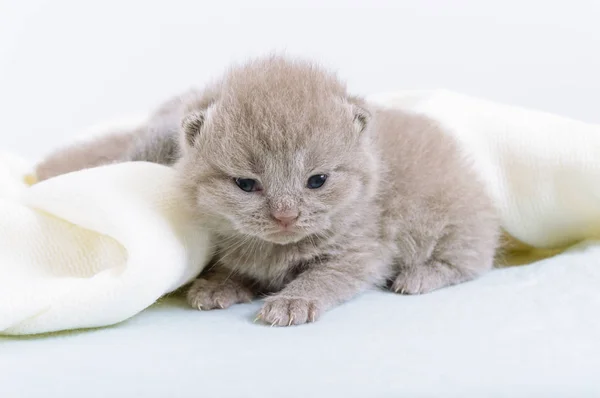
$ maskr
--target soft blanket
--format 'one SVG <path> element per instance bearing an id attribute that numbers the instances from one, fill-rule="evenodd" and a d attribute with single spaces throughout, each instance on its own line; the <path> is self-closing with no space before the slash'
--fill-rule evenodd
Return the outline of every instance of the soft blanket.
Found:
<path id="1" fill-rule="evenodd" d="M 7 155 L 0 158 L 0 334 L 26 334 L 114 324 L 130 317 L 152 304 L 161 296 L 182 286 L 201 270 L 211 255 L 210 235 L 196 224 L 180 203 L 172 170 L 162 166 L 144 163 L 128 163 L 87 170 L 58 177 L 30 187 L 29 164 Z M 530 259 L 551 255 L 577 242 L 597 238 L 600 230 L 600 127 L 553 115 L 494 103 L 444 91 L 402 92 L 372 96 L 369 100 L 388 106 L 425 114 L 436 120 L 456 138 L 487 186 L 500 212 L 503 227 L 515 247 L 533 255 Z"/>
<path id="2" fill-rule="evenodd" d="M 150 163 L 132 163 L 102 167 L 61 176 L 29 187 L 26 183 L 34 178 L 27 174 L 27 165 L 11 156 L 3 155 L 0 159 L 0 334 L 26 334 L 109 325 L 125 320 L 154 303 L 158 298 L 192 280 L 201 270 L 211 255 L 209 235 L 192 218 L 182 205 L 174 185 L 174 172 L 170 168 Z"/>

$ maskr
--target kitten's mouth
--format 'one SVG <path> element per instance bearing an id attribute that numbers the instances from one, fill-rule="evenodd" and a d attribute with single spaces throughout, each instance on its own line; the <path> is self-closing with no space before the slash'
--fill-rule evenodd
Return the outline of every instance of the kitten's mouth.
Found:
<path id="1" fill-rule="evenodd" d="M 277 231 L 271 232 L 264 235 L 263 239 L 270 242 L 278 244 L 285 244 L 294 243 L 299 241 L 303 238 L 303 234 L 296 230 L 287 228 L 285 229 L 280 229 Z"/>

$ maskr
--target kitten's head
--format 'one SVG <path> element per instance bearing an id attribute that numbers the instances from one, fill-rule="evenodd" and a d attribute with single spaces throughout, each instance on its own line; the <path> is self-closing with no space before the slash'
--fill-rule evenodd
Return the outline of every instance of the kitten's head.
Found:
<path id="1" fill-rule="evenodd" d="M 200 107 L 191 104 L 182 124 L 183 158 L 178 166 L 187 188 L 208 226 L 223 234 L 240 234 L 279 244 L 287 244 L 297 242 L 311 235 L 328 235 L 335 227 L 336 221 L 356 214 L 358 204 L 372 197 L 376 180 L 376 164 L 368 131 L 369 115 L 360 100 L 349 97 L 343 84 L 333 75 L 308 63 L 273 57 L 256 61 L 234 69 L 218 84 L 219 90 L 208 106 Z"/>

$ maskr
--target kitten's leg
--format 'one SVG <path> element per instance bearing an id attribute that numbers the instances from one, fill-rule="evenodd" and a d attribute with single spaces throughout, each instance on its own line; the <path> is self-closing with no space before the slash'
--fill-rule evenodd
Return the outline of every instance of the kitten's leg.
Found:
<path id="1" fill-rule="evenodd" d="M 187 293 L 187 302 L 194 308 L 201 310 L 222 309 L 227 308 L 234 304 L 239 303 L 251 302 L 256 294 L 251 288 L 227 269 L 222 267 L 217 266 L 202 274 L 194 281 Z"/>
<path id="2" fill-rule="evenodd" d="M 429 292 L 447 286 L 471 280 L 492 268 L 496 249 L 498 242 L 498 230 L 496 222 L 491 218 L 472 219 L 474 220 L 465 220 L 446 228 L 444 232 L 440 237 L 418 240 L 413 237 L 405 237 L 400 247 L 401 256 L 396 261 L 396 275 L 391 286 L 392 291 L 404 294 L 419 294 Z"/>
<path id="3" fill-rule="evenodd" d="M 110 134 L 106 134 L 80 143 L 76 143 L 61 149 L 55 151 L 36 165 L 35 172 L 37 180 L 42 181 L 60 175 L 85 169 L 126 160 L 125 159 L 126 155 L 129 151 L 135 137 L 136 131 L 129 131 Z"/>
<path id="4" fill-rule="evenodd" d="M 316 263 L 295 278 L 280 292 L 267 298 L 257 318 L 268 324 L 279 326 L 297 325 L 317 320 L 322 313 L 332 307 L 351 298 L 361 292 L 371 287 L 382 284 L 385 280 L 386 261 L 381 258 L 377 258 L 370 253 L 359 253 L 353 252 L 342 257 Z"/>

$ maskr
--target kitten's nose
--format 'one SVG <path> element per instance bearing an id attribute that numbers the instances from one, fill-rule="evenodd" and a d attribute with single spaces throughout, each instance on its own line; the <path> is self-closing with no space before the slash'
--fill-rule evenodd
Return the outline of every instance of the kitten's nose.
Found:
<path id="1" fill-rule="evenodd" d="M 298 211 L 296 210 L 288 210 L 284 211 L 276 211 L 272 213 L 273 218 L 277 220 L 283 227 L 287 227 L 293 224 L 297 219 L 299 215 Z"/>

